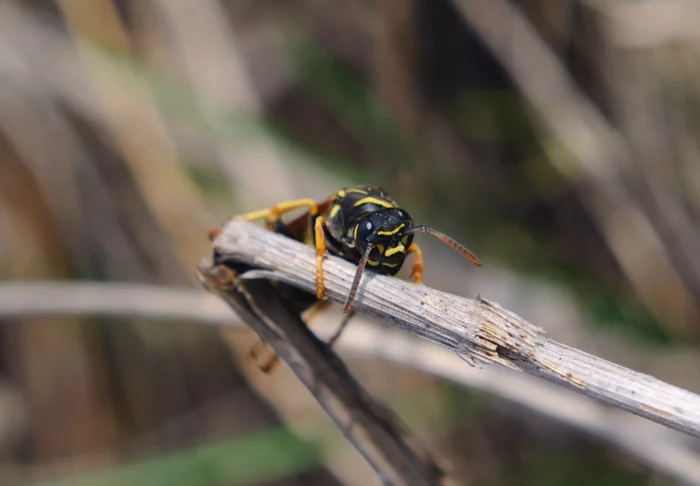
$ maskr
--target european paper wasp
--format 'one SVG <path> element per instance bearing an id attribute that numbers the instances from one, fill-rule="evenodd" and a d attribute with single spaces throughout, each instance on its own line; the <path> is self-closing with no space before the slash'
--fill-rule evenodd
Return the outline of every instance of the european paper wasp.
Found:
<path id="1" fill-rule="evenodd" d="M 291 290 L 285 288 L 286 299 L 298 299 L 294 306 L 302 311 L 317 303 L 323 307 L 327 300 L 323 271 L 323 260 L 327 252 L 358 265 L 344 308 L 345 315 L 350 313 L 366 268 L 383 275 L 395 276 L 400 270 L 408 254 L 414 254 L 411 277 L 416 283 L 421 284 L 423 276 L 423 259 L 421 250 L 413 240 L 416 233 L 424 232 L 432 235 L 479 267 L 483 264 L 472 252 L 450 237 L 426 225 L 413 225 L 413 220 L 383 189 L 370 185 L 343 188 L 327 199 L 319 202 L 311 199 L 300 199 L 281 203 L 269 208 L 239 216 L 237 219 L 252 221 L 264 218 L 268 229 L 313 246 L 316 250 L 316 295 L 300 292 L 290 294 Z M 308 208 L 305 212 L 289 223 L 283 222 L 282 215 L 301 208 Z M 214 237 L 219 231 L 214 229 L 209 236 Z M 347 322 L 348 315 L 341 327 Z"/>

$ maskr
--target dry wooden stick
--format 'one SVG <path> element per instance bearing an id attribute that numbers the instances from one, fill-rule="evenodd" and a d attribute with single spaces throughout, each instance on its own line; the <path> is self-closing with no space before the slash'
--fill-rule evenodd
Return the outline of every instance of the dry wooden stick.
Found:
<path id="1" fill-rule="evenodd" d="M 498 364 L 546 379 L 685 433 L 700 437 L 700 396 L 645 375 L 548 339 L 543 330 L 485 298 L 468 299 L 393 278 L 368 273 L 363 281 L 355 309 L 450 349 L 471 364 Z M 315 253 L 311 247 L 245 222 L 231 220 L 214 242 L 215 250 L 226 260 L 245 263 L 261 269 L 246 274 L 247 279 L 259 278 L 276 279 L 310 291 L 315 290 Z M 341 304 L 345 301 L 355 270 L 354 265 L 329 255 L 324 262 L 325 282 L 330 300 Z"/>
<path id="2" fill-rule="evenodd" d="M 200 281 L 209 291 L 222 298 L 277 354 L 293 371 L 309 390 L 345 436 L 363 456 L 378 475 L 383 484 L 389 485 L 426 486 L 442 484 L 443 472 L 426 452 L 410 445 L 407 435 L 395 416 L 374 401 L 354 379 L 342 362 L 330 348 L 316 338 L 300 317 L 291 313 L 280 299 L 275 287 L 266 280 L 240 280 L 237 274 L 223 265 L 215 265 L 204 259 L 199 265 Z"/>

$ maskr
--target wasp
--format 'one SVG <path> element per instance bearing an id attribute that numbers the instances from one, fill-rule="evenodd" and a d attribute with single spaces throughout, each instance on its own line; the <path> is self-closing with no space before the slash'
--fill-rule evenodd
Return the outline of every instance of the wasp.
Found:
<path id="1" fill-rule="evenodd" d="M 471 251 L 450 237 L 426 225 L 414 225 L 411 216 L 403 209 L 381 188 L 369 184 L 355 187 L 342 188 L 326 200 L 319 202 L 309 199 L 301 199 L 281 203 L 270 208 L 249 213 L 238 218 L 251 221 L 265 218 L 267 229 L 284 233 L 300 241 L 313 245 L 316 250 L 316 298 L 320 301 L 327 300 L 323 274 L 323 260 L 326 254 L 336 255 L 357 265 L 357 269 L 344 308 L 344 313 L 349 313 L 357 296 L 362 277 L 367 267 L 376 273 L 392 276 L 397 275 L 409 253 L 414 255 L 411 277 L 418 284 L 422 283 L 424 263 L 421 250 L 413 240 L 416 233 L 428 233 L 435 237 L 479 267 L 483 264 Z M 306 212 L 288 224 L 280 222 L 283 215 L 300 208 L 307 208 Z"/>
<path id="2" fill-rule="evenodd" d="M 424 266 L 422 252 L 413 240 L 416 233 L 428 233 L 435 237 L 479 267 L 483 264 L 471 251 L 450 237 L 426 225 L 414 225 L 411 216 L 403 209 L 381 188 L 371 185 L 342 188 L 333 195 L 320 202 L 306 198 L 281 203 L 269 208 L 239 216 L 235 219 L 250 221 L 265 219 L 266 228 L 316 248 L 316 295 L 278 283 L 281 296 L 288 306 L 300 313 L 317 304 L 316 313 L 328 305 L 323 272 L 323 261 L 326 254 L 338 256 L 358 266 L 344 306 L 345 319 L 329 342 L 330 345 L 337 339 L 352 315 L 352 307 L 357 296 L 361 281 L 367 267 L 379 274 L 394 276 L 400 271 L 408 255 L 414 255 L 410 278 L 418 284 L 422 283 Z M 305 207 L 305 212 L 290 222 L 284 222 L 283 215 Z M 220 230 L 211 230 L 209 235 L 212 240 Z M 270 360 L 263 370 L 271 368 L 275 360 Z"/>

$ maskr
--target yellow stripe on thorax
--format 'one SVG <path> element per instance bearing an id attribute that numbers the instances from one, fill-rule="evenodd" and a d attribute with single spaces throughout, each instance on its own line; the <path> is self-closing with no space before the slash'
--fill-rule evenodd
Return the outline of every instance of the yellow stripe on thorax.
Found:
<path id="1" fill-rule="evenodd" d="M 405 225 L 402 223 L 394 229 L 389 231 L 378 231 L 377 234 L 380 235 L 388 236 L 389 235 L 393 235 L 400 231 Z"/>
<path id="2" fill-rule="evenodd" d="M 384 256 L 389 257 L 396 253 L 405 252 L 405 247 L 402 243 L 397 246 L 392 248 L 387 249 L 385 253 L 384 252 Z"/>
<path id="3" fill-rule="evenodd" d="M 331 208 L 331 209 L 329 213 L 329 218 L 332 219 L 336 216 L 341 209 L 341 207 L 338 203 Z"/>
<path id="4" fill-rule="evenodd" d="M 364 204 L 368 203 L 372 203 L 386 208 L 392 208 L 395 206 L 391 203 L 374 197 L 367 197 L 361 199 L 354 203 L 353 207 L 357 207 Z"/>

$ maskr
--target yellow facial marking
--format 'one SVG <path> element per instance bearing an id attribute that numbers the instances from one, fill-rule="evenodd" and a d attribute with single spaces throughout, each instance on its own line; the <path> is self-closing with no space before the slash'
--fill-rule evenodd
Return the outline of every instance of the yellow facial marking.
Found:
<path id="1" fill-rule="evenodd" d="M 382 254 L 383 254 L 385 250 L 385 248 L 383 244 L 377 244 L 376 247 L 381 255 Z"/>
<path id="2" fill-rule="evenodd" d="M 368 194 L 368 192 L 364 190 L 355 188 L 351 188 L 344 191 L 345 192 L 351 193 Z"/>
<path id="3" fill-rule="evenodd" d="M 387 208 L 392 208 L 395 206 L 389 202 L 379 199 L 372 197 L 368 197 L 358 200 L 352 207 L 357 207 L 364 204 L 370 203 L 378 205 Z"/>
<path id="4" fill-rule="evenodd" d="M 392 263 L 382 262 L 382 266 L 391 267 L 389 268 L 394 268 L 398 266 L 400 264 L 396 263 Z"/>
<path id="5" fill-rule="evenodd" d="M 368 265 L 373 266 L 377 266 L 381 263 L 378 261 L 372 260 L 368 260 L 367 263 Z"/>
<path id="6" fill-rule="evenodd" d="M 338 213 L 341 209 L 341 207 L 338 203 L 331 208 L 331 209 L 329 213 L 329 219 L 333 219 Z"/>
<path id="7" fill-rule="evenodd" d="M 408 245 L 408 240 L 409 236 L 407 235 L 401 238 L 401 242 L 405 245 Z"/>
<path id="8" fill-rule="evenodd" d="M 354 229 L 353 230 L 353 239 L 356 240 L 357 238 L 357 236 L 359 225 L 355 225 Z"/>
<path id="9" fill-rule="evenodd" d="M 405 225 L 402 223 L 394 229 L 389 231 L 378 231 L 377 234 L 380 235 L 388 236 L 389 235 L 393 235 L 400 231 Z"/>
<path id="10" fill-rule="evenodd" d="M 384 252 L 384 256 L 389 257 L 393 255 L 393 254 L 405 252 L 405 247 L 402 243 L 397 246 L 392 248 L 387 249 L 385 253 Z"/>

